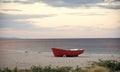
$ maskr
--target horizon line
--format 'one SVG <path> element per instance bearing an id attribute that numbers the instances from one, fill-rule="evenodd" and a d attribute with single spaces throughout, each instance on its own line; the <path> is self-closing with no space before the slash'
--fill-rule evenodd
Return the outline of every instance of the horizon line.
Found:
<path id="1" fill-rule="evenodd" d="M 14 37 L 0 37 L 0 39 L 116 39 L 120 38 L 120 37 L 90 37 L 78 38 L 68 38 L 70 37 L 66 38 L 67 37 L 63 38 L 26 38 Z"/>

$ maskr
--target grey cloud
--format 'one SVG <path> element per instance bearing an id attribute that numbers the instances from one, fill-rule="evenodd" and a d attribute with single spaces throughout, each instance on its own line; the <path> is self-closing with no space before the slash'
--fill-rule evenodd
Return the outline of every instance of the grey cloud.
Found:
<path id="1" fill-rule="evenodd" d="M 93 4 L 107 2 L 120 2 L 120 0 L 0 0 L 1 3 L 18 3 L 29 4 L 39 2 L 43 2 L 48 4 L 53 5 L 53 6 L 58 4 L 58 6 L 61 5 L 59 6 L 67 4 L 68 6 L 74 4 L 74 5 L 79 4 L 79 5 L 82 4 Z"/>
<path id="2" fill-rule="evenodd" d="M 18 0 L 0 0 L 1 3 L 17 3 L 26 4 L 30 4 L 35 3 L 40 1 L 38 0 L 24 0 L 26 1 L 22 0 L 24 1 Z"/>
<path id="3" fill-rule="evenodd" d="M 117 23 L 120 23 L 120 20 L 118 20 Z"/>
<path id="4" fill-rule="evenodd" d="M 45 3 L 51 6 L 58 7 L 77 7 L 81 6 L 88 7 L 94 4 L 99 3 L 103 3 L 105 1 L 101 0 L 41 0 L 41 2 Z"/>
<path id="5" fill-rule="evenodd" d="M 120 0 L 114 0 L 116 1 L 120 1 Z"/>
<path id="6" fill-rule="evenodd" d="M 36 27 L 31 23 L 33 22 L 27 21 L 21 21 L 7 20 L 0 20 L 0 28 L 2 29 L 7 28 L 17 30 L 30 30 L 28 31 L 34 30 L 38 30 L 42 31 L 49 30 L 47 31 L 52 30 L 53 30 L 53 28 L 41 27 Z"/>
<path id="7" fill-rule="evenodd" d="M 75 31 L 73 30 L 82 31 L 89 31 L 100 30 L 104 30 L 102 28 L 89 26 L 73 26 L 69 25 L 65 25 L 63 26 L 59 26 L 54 29 L 61 31 L 69 30 L 67 31 L 71 30 Z"/>
<path id="8" fill-rule="evenodd" d="M 120 2 L 120 0 L 113 0 L 113 2 Z"/>
<path id="9" fill-rule="evenodd" d="M 22 19 L 18 17 L 13 15 L 9 14 L 0 13 L 0 28 L 5 28 L 18 29 L 28 29 L 33 28 L 33 26 L 30 22 L 26 21 L 15 21 L 18 19 Z"/>
<path id="10" fill-rule="evenodd" d="M 13 1 L 9 0 L 0 0 L 1 3 L 17 3 L 26 4 L 30 4 L 40 2 L 44 3 L 50 6 L 57 7 L 66 7 L 71 8 L 84 7 L 88 8 L 93 6 L 97 6 L 110 9 L 120 9 L 119 6 L 111 5 L 106 6 L 102 5 L 95 5 L 101 3 L 112 2 L 117 3 L 115 2 L 120 2 L 120 0 L 27 0 L 23 1 L 19 0 L 11 0 Z"/>
<path id="11" fill-rule="evenodd" d="M 87 31 L 92 31 L 100 29 L 97 27 L 85 26 L 78 26 L 77 28 L 79 29 L 80 27 L 80 30 Z"/>
<path id="12" fill-rule="evenodd" d="M 91 12 L 89 13 L 66 13 L 64 14 L 70 15 L 74 15 L 87 16 L 92 16 L 96 15 L 99 16 L 104 15 L 108 15 L 105 13 L 95 13 Z"/>
<path id="13" fill-rule="evenodd" d="M 32 24 L 29 23 L 31 22 L 23 21 L 18 21 L 6 20 L 2 21 L 4 20 L 0 20 L 0 28 L 5 28 L 18 29 L 19 30 L 20 29 L 24 29 L 29 30 L 27 29 L 33 28 Z"/>
<path id="14" fill-rule="evenodd" d="M 20 11 L 21 12 L 23 10 L 15 9 L 1 9 L 1 11 Z"/>
<path id="15" fill-rule="evenodd" d="M 30 21 L 24 21 L 24 19 L 37 18 L 42 18 L 51 16 L 55 16 L 53 15 L 18 15 L 10 14 L 0 13 L 0 28 L 8 28 L 17 29 L 22 30 L 20 29 L 25 30 L 34 30 L 32 29 L 37 30 L 46 30 L 51 28 L 41 28 L 43 27 L 39 28 L 41 27 L 38 28 L 34 27 L 33 23 Z M 17 21 L 20 19 L 21 19 L 21 21 Z M 23 21 L 22 22 L 22 20 L 23 20 Z"/>
<path id="16" fill-rule="evenodd" d="M 117 10 L 120 9 L 120 5 L 106 5 L 108 6 L 104 5 L 96 5 L 96 6 L 109 9 L 113 9 Z"/>
<path id="17" fill-rule="evenodd" d="M 37 18 L 41 18 L 48 17 L 55 16 L 55 14 L 43 15 L 30 15 L 20 14 L 14 15 L 16 14 L 10 14 L 0 13 L 0 20 L 9 19 L 26 19 Z"/>
<path id="18" fill-rule="evenodd" d="M 0 28 L 6 28 L 19 29 L 23 29 L 28 30 L 37 29 L 46 30 L 43 28 L 35 28 L 32 24 L 32 22 L 28 21 L 18 21 L 16 20 L 22 19 L 22 20 L 26 19 L 37 18 L 41 18 L 53 16 L 55 15 L 26 15 L 22 14 L 22 15 L 17 14 L 19 15 L 10 14 L 0 13 Z"/>
<path id="19" fill-rule="evenodd" d="M 110 4 L 106 6 L 102 5 L 96 5 L 101 3 L 105 3 L 107 2 L 104 0 L 42 0 L 40 1 L 54 7 L 66 7 L 73 8 L 80 7 L 84 7 L 88 8 L 94 6 L 96 6 L 109 9 L 120 9 L 120 5 L 112 5 Z M 111 2 L 119 3 L 120 1 L 120 0 L 114 0 Z M 111 1 L 112 0 L 108 0 L 106 1 Z M 110 2 L 108 2 L 108 3 L 109 3 Z"/>
<path id="20" fill-rule="evenodd" d="M 95 27 L 91 26 L 79 26 L 79 25 L 77 26 L 73 26 L 69 25 L 59 26 L 54 28 L 57 32 L 57 30 L 61 31 L 64 31 L 69 30 L 67 31 L 72 30 L 75 31 L 73 30 L 82 31 L 99 31 L 97 30 L 102 31 L 106 31 L 104 30 L 113 31 L 120 31 L 120 27 L 112 28 L 100 28 L 102 27 L 100 26 L 104 24 L 100 24 L 99 25 Z"/>

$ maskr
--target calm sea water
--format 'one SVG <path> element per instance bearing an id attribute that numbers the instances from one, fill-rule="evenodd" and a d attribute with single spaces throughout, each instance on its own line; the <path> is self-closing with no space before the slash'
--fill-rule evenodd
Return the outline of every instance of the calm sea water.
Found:
<path id="1" fill-rule="evenodd" d="M 18 50 L 25 51 L 41 52 L 51 52 L 51 48 L 54 47 L 64 49 L 68 49 L 81 48 L 85 50 L 84 54 L 85 53 L 89 53 L 104 54 L 120 54 L 120 38 L 104 38 L 96 39 L 98 38 L 94 39 L 96 38 L 92 39 L 10 39 L 0 40 L 0 50 L 7 50 L 20 51 Z"/>

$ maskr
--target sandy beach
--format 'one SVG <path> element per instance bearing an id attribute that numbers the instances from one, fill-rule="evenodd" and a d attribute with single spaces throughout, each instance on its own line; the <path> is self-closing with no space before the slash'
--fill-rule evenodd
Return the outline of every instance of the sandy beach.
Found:
<path id="1" fill-rule="evenodd" d="M 1 50 L 0 53 L 0 67 L 2 68 L 6 67 L 13 68 L 17 66 L 19 68 L 28 68 L 32 66 L 33 65 L 37 65 L 46 66 L 50 65 L 54 67 L 57 66 L 67 66 L 76 67 L 78 65 L 80 67 L 88 67 L 90 66 L 92 61 L 98 61 L 99 59 L 106 60 L 115 60 L 120 61 L 120 56 L 116 54 L 88 54 L 84 53 L 82 54 L 78 57 L 54 57 L 52 53 L 53 52 L 34 52 L 30 51 L 14 50 Z"/>

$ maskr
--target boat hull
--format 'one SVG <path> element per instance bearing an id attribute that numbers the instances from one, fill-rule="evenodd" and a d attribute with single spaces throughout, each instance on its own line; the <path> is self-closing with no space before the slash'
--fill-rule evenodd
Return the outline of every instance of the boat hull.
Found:
<path id="1" fill-rule="evenodd" d="M 76 57 L 84 52 L 84 50 L 83 49 L 73 50 L 65 50 L 56 48 L 52 48 L 53 53 L 55 57 L 65 57 L 63 56 L 68 57 Z"/>

